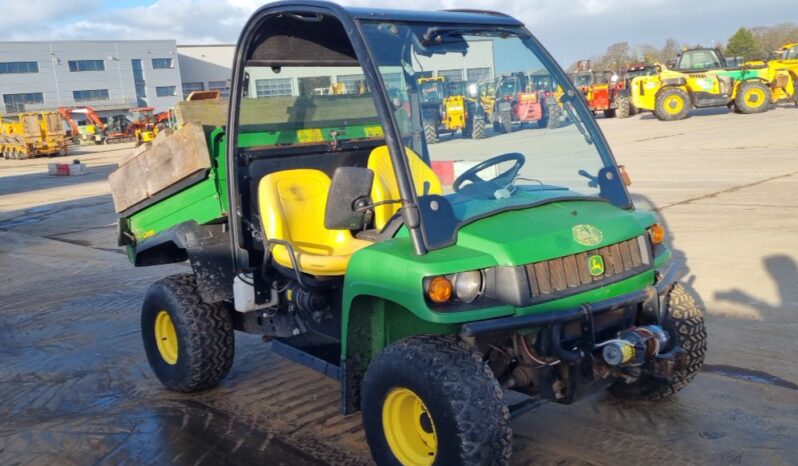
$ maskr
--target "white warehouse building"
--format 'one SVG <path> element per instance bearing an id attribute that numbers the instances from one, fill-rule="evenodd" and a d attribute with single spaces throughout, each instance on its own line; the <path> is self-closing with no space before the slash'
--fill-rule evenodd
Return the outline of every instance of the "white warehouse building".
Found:
<path id="1" fill-rule="evenodd" d="M 104 116 L 126 113 L 128 109 L 136 107 L 154 107 L 156 112 L 171 108 L 182 96 L 180 73 L 175 40 L 139 40 L 133 41 L 62 41 L 40 42 L 0 42 L 0 93 L 2 97 L 1 111 L 7 115 L 25 111 L 52 110 L 61 107 L 90 106 Z"/>
<path id="2" fill-rule="evenodd" d="M 361 69 L 354 67 L 335 67 L 325 68 L 321 76 L 318 68 L 285 67 L 276 74 L 266 67 L 250 71 L 250 95 L 255 97 L 299 95 L 305 95 L 328 88 L 333 84 L 342 83 L 349 92 L 354 92 L 364 79 Z M 178 45 L 177 49 L 180 65 L 183 93 L 185 98 L 191 91 L 219 89 L 224 96 L 228 95 L 235 49 L 235 45 Z M 489 40 L 471 42 L 469 53 L 466 57 L 458 54 L 439 55 L 432 57 L 418 57 L 414 64 L 415 70 L 422 70 L 422 74 L 444 76 L 451 81 L 491 81 L 494 77 L 494 59 L 493 42 Z"/>
<path id="3" fill-rule="evenodd" d="M 176 45 L 175 40 L 134 40 L 130 41 L 56 41 L 0 42 L 0 114 L 7 116 L 26 111 L 55 110 L 61 107 L 91 106 L 103 117 L 124 114 L 134 107 L 153 107 L 156 112 L 167 110 L 196 90 L 220 90 L 224 98 L 229 95 L 235 44 L 206 45 Z M 363 80 L 362 70 L 355 68 L 325 68 L 321 74 L 318 68 L 283 68 L 279 74 L 265 68 L 250 71 L 250 92 L 253 97 L 303 95 L 318 92 L 340 83 L 350 92 L 356 92 Z M 439 75 L 451 80 L 486 81 L 494 79 L 494 53 L 491 40 L 473 41 L 467 57 L 453 54 L 431 57 L 419 57 L 413 66 L 424 75 Z"/>

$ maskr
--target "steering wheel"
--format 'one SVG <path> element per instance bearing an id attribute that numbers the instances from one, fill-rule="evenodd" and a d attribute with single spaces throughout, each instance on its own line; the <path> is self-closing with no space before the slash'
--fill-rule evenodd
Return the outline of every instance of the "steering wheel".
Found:
<path id="1" fill-rule="evenodd" d="M 463 187 L 463 183 L 467 181 L 474 183 L 486 183 L 491 182 L 504 187 L 511 184 L 525 163 L 525 157 L 522 153 L 513 152 L 496 156 L 486 160 L 468 169 L 455 179 L 453 186 L 454 192 L 459 192 Z M 509 161 L 515 161 L 514 165 L 502 173 L 490 180 L 486 180 L 480 177 L 478 173 L 490 167 Z"/>

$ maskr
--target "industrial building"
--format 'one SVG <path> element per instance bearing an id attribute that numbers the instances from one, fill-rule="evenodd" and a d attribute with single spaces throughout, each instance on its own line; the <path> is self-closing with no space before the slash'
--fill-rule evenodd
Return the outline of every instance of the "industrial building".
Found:
<path id="1" fill-rule="evenodd" d="M 167 110 L 196 90 L 219 90 L 224 98 L 229 95 L 235 44 L 201 45 L 176 45 L 174 40 L 136 40 L 131 41 L 80 41 L 0 42 L 0 113 L 7 115 L 28 111 L 53 110 L 62 107 L 91 106 L 103 117 L 126 114 L 130 108 L 153 107 L 156 112 Z M 357 92 L 363 84 L 363 76 L 360 68 L 327 68 L 322 75 L 317 68 L 286 68 L 278 74 L 267 68 L 253 69 L 250 73 L 250 95 L 260 97 L 319 93 L 339 83 L 350 92 Z M 487 81 L 494 78 L 494 54 L 492 41 L 473 41 L 467 57 L 453 54 L 433 57 L 418 57 L 413 66 L 423 75 L 441 75 L 450 80 Z M 400 80 L 401 73 L 398 69 L 394 74 L 388 73 L 383 76 L 389 80 L 394 76 Z"/>
<path id="2" fill-rule="evenodd" d="M 300 95 L 322 92 L 334 84 L 341 83 L 348 92 L 354 92 L 359 88 L 364 78 L 360 68 L 336 67 L 325 68 L 321 75 L 318 68 L 284 67 L 276 74 L 269 68 L 249 69 L 250 79 L 249 95 L 257 97 Z M 235 45 L 179 45 L 177 49 L 180 65 L 183 92 L 186 97 L 191 91 L 219 89 L 224 96 L 228 95 L 235 49 Z M 492 80 L 494 76 L 494 59 L 493 42 L 489 40 L 470 42 L 471 49 L 466 57 L 459 54 L 449 54 L 432 57 L 417 57 L 413 67 L 425 76 L 440 75 L 452 81 L 466 80 L 471 82 Z M 383 77 L 389 80 L 393 77 L 401 80 L 401 71 L 397 69 L 396 73 L 386 73 Z"/>
<path id="3" fill-rule="evenodd" d="M 0 42 L 0 91 L 4 113 L 9 114 L 27 111 L 50 110 L 60 107 L 91 106 L 103 116 L 125 114 L 129 108 L 149 106 L 160 112 L 172 107 L 183 95 L 175 40 L 142 40 L 138 41 L 63 41 L 41 42 Z"/>
<path id="4" fill-rule="evenodd" d="M 235 45 L 229 44 L 217 44 L 215 45 L 178 45 L 177 50 L 182 81 L 183 97 L 187 97 L 192 91 L 213 90 L 219 90 L 224 98 L 229 96 L 230 81 L 232 72 L 232 66 L 235 49 Z"/>

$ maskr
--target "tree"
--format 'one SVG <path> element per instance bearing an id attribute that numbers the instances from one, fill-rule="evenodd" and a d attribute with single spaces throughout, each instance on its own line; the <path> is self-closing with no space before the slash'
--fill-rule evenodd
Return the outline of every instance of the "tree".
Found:
<path id="1" fill-rule="evenodd" d="M 741 56 L 746 60 L 751 60 L 757 58 L 757 44 L 754 36 L 750 30 L 744 27 L 740 27 L 729 39 L 728 45 L 726 49 L 726 54 L 730 56 Z"/>
<path id="2" fill-rule="evenodd" d="M 682 48 L 677 40 L 672 38 L 668 38 L 665 43 L 663 47 L 660 51 L 660 58 L 659 56 L 660 63 L 664 64 L 671 60 L 675 60 L 677 55 L 682 51 Z"/>
<path id="3" fill-rule="evenodd" d="M 798 24 L 792 23 L 784 23 L 768 27 L 757 27 L 750 29 L 753 35 L 757 44 L 757 54 L 761 57 L 766 57 L 769 53 L 774 51 L 786 43 L 794 42 L 798 36 Z"/>
<path id="4" fill-rule="evenodd" d="M 614 72 L 619 72 L 626 69 L 627 66 L 631 60 L 631 56 L 630 54 L 631 50 L 629 44 L 626 42 L 622 42 L 613 44 L 607 48 L 605 55 L 601 58 L 603 63 L 606 68 Z"/>

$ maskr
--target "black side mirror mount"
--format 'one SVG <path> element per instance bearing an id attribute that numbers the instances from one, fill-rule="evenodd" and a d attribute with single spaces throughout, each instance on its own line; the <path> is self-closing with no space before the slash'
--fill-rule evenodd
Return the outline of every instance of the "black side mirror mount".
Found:
<path id="1" fill-rule="evenodd" d="M 368 222 L 368 209 L 364 208 L 371 205 L 370 195 L 373 182 L 374 174 L 372 170 L 359 167 L 339 167 L 334 172 L 326 206 L 324 222 L 325 228 L 333 230 L 362 230 Z"/>

